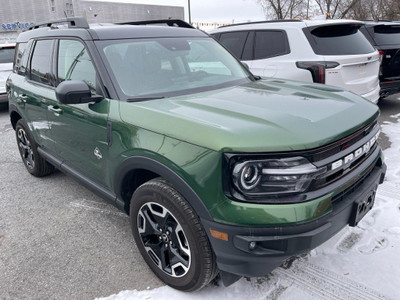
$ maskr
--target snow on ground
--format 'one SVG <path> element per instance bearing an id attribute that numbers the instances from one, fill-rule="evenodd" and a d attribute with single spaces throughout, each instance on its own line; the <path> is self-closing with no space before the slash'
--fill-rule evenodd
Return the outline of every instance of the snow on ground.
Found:
<path id="1" fill-rule="evenodd" d="M 167 286 L 141 291 L 123 291 L 116 295 L 101 299 L 114 300 L 148 300 L 153 299 L 162 300 L 231 299 L 278 299 L 282 300 L 293 299 L 400 299 L 399 285 L 400 281 L 400 148 L 400 123 L 385 122 L 382 126 L 382 130 L 389 138 L 392 144 L 390 148 L 384 151 L 385 161 L 388 167 L 385 183 L 379 186 L 374 208 L 364 218 L 356 228 L 346 227 L 334 237 L 305 256 L 294 259 L 274 271 L 269 276 L 247 279 L 243 278 L 229 287 L 210 285 L 198 292 L 192 293 L 185 293 L 177 291 Z M 392 116 L 398 120 L 400 114 Z"/>

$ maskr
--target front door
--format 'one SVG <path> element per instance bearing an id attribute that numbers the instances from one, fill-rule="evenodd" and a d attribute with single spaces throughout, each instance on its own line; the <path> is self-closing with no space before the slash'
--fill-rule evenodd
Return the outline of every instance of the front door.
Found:
<path id="1" fill-rule="evenodd" d="M 109 100 L 105 99 L 98 103 L 66 105 L 56 100 L 48 103 L 48 117 L 50 129 L 54 146 L 51 148 L 55 150 L 53 154 L 63 160 L 66 165 L 95 181 L 104 185 L 106 181 L 108 148 L 107 139 L 107 123 L 109 108 Z M 77 40 L 72 40 L 62 39 L 58 41 L 56 65 L 57 84 L 65 80 L 84 80 L 88 85 L 94 94 L 96 92 L 96 86 L 98 86 L 98 77 L 95 69 L 87 49 L 81 41 Z M 101 91 L 97 90 L 97 94 Z"/>

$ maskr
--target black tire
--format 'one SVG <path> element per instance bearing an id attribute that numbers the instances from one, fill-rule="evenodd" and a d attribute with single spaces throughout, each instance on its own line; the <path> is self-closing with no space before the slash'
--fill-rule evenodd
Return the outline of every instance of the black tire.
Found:
<path id="1" fill-rule="evenodd" d="M 163 282 L 176 289 L 188 292 L 198 290 L 207 285 L 218 274 L 214 254 L 207 236 L 198 217 L 186 200 L 165 180 L 158 178 L 149 181 L 140 186 L 133 195 L 131 200 L 130 213 L 132 231 L 137 245 L 144 259 L 151 269 Z"/>
<path id="2" fill-rule="evenodd" d="M 45 176 L 54 172 L 54 167 L 42 158 L 39 154 L 37 150 L 37 145 L 32 137 L 32 136 L 28 127 L 21 118 L 16 124 L 16 128 L 15 130 L 16 134 L 17 144 L 22 160 L 27 170 L 30 174 L 34 176 L 39 177 Z"/>

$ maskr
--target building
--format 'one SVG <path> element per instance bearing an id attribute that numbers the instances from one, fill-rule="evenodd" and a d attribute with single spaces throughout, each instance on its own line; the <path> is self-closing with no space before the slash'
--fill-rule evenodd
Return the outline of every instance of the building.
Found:
<path id="1" fill-rule="evenodd" d="M 178 19 L 184 19 L 184 7 L 177 6 L 157 5 L 151 5 L 132 3 L 124 3 L 101 1 L 73 0 L 37 0 L 33 1 L 19 0 L 1 0 L 0 19 L 0 43 L 14 42 L 19 32 L 34 24 L 50 20 L 61 19 L 66 17 L 79 16 L 83 16 L 87 18 L 90 23 L 106 23 L 130 21 L 134 21 L 171 18 Z"/>

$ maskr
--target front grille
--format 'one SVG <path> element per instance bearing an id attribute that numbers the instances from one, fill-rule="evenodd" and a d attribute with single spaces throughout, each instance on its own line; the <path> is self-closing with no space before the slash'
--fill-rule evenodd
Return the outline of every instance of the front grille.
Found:
<path id="1" fill-rule="evenodd" d="M 372 173 L 375 167 L 375 165 L 371 165 L 365 175 L 355 183 L 340 193 L 336 195 L 332 198 L 332 203 L 334 203 L 336 204 L 342 201 L 343 200 L 359 188 Z"/>
<path id="2" fill-rule="evenodd" d="M 371 149 L 370 148 L 369 152 L 365 153 L 355 160 L 348 166 L 343 168 L 339 168 L 335 170 L 326 172 L 316 179 L 313 183 L 311 189 L 314 190 L 321 188 L 330 184 L 336 181 L 345 176 L 354 170 L 364 162 L 369 157 L 370 157 L 375 150 L 378 145 L 376 142 Z"/>
<path id="3" fill-rule="evenodd" d="M 377 125 L 377 120 L 358 130 L 354 133 L 333 143 L 330 144 L 312 151 L 310 158 L 312 162 L 319 161 L 330 157 L 350 147 L 358 142 L 370 133 Z"/>

